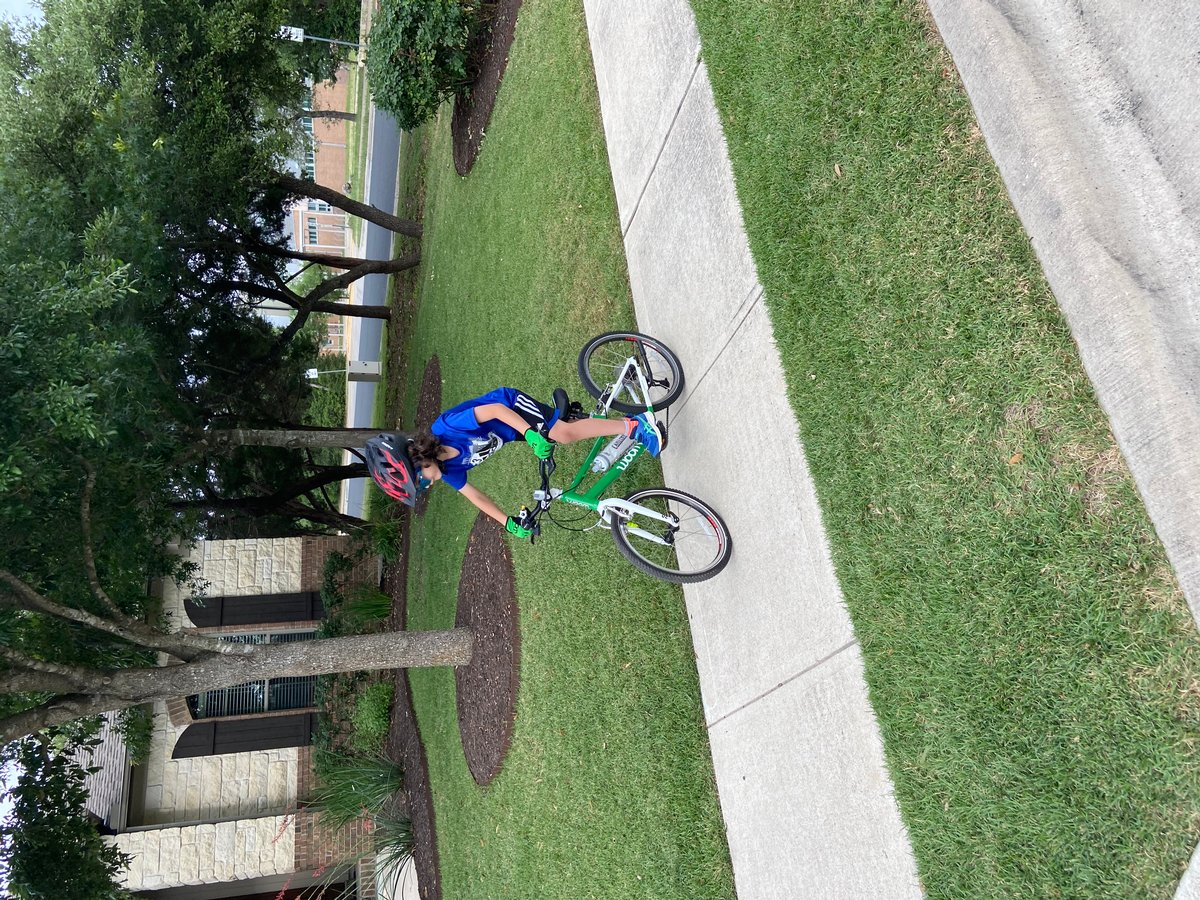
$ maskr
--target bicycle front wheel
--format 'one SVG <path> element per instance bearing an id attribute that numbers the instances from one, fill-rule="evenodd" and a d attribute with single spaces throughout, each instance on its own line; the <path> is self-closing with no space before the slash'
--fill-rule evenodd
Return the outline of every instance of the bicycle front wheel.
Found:
<path id="1" fill-rule="evenodd" d="M 635 414 L 646 411 L 647 406 L 652 406 L 656 411 L 664 409 L 680 397 L 684 387 L 683 367 L 675 353 L 659 340 L 637 332 L 609 332 L 591 339 L 582 349 L 578 361 L 579 376 L 586 390 L 598 400 L 610 386 L 615 388 L 611 407 L 624 413 Z M 648 393 L 644 393 L 636 376 L 617 383 L 629 358 L 634 358 L 649 387 Z"/>
<path id="2" fill-rule="evenodd" d="M 625 499 L 668 519 L 664 522 L 650 516 L 636 515 L 613 521 L 611 532 L 618 549 L 636 568 L 659 579 L 680 584 L 697 582 L 713 577 L 728 564 L 732 548 L 729 532 L 721 517 L 707 504 L 692 495 L 670 488 L 661 487 L 638 490 L 628 495 Z"/>

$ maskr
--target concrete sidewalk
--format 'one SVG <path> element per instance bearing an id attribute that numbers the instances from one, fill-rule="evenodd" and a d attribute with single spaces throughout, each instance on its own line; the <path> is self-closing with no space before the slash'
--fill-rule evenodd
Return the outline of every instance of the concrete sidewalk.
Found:
<path id="1" fill-rule="evenodd" d="M 671 411 L 672 445 L 662 459 L 668 483 L 709 500 L 725 517 L 733 535 L 734 558 L 721 576 L 685 590 L 720 800 L 740 899 L 792 897 L 916 897 L 922 895 L 912 851 L 895 802 L 877 724 L 867 698 L 860 652 L 833 570 L 823 526 L 745 231 L 693 16 L 686 0 L 586 0 L 585 5 L 606 136 L 639 327 L 665 340 L 681 357 L 689 380 L 686 394 Z M 724 425 L 735 410 L 739 419 L 755 422 L 756 466 L 732 466 L 744 453 L 744 435 Z"/>

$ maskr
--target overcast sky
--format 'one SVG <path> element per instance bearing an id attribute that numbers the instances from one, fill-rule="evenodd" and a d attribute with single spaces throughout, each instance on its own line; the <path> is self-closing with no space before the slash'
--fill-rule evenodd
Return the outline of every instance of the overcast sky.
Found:
<path id="1" fill-rule="evenodd" d="M 35 14 L 35 6 L 33 0 L 0 0 L 0 15 L 6 19 L 21 18 L 26 18 Z"/>

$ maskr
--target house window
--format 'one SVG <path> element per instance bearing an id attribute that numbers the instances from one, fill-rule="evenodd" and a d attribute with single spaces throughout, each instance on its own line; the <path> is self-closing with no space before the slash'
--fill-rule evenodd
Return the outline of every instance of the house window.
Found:
<path id="1" fill-rule="evenodd" d="M 314 218 L 309 218 L 307 221 L 308 243 L 311 245 L 316 245 L 319 241 L 318 228 L 318 221 Z"/>
<path id="2" fill-rule="evenodd" d="M 315 676 L 290 676 L 255 681 L 235 686 L 202 692 L 187 698 L 187 705 L 194 718 L 201 719 L 251 715 L 272 711 L 311 708 L 315 702 Z M 274 644 L 313 639 L 317 635 L 312 630 L 303 632 L 257 633 L 222 636 L 222 640 L 239 643 Z"/>
<path id="3" fill-rule="evenodd" d="M 310 199 L 307 203 L 307 207 L 308 211 L 327 213 L 334 211 L 331 205 L 323 201 Z"/>

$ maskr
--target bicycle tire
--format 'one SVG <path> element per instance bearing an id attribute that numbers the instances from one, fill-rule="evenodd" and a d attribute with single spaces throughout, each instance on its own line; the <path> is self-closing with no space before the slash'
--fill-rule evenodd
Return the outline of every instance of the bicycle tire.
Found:
<path id="1" fill-rule="evenodd" d="M 643 555 L 631 541 L 631 535 L 627 534 L 624 522 L 613 521 L 610 530 L 618 550 L 629 562 L 641 571 L 661 580 L 679 584 L 693 583 L 709 579 L 723 570 L 731 558 L 732 542 L 728 529 L 722 518 L 708 504 L 692 495 L 671 488 L 660 487 L 636 490 L 624 498 L 632 502 L 650 506 L 654 498 L 672 502 L 678 507 L 686 507 L 704 519 L 703 524 L 711 528 L 717 544 L 716 552 L 712 559 L 698 569 L 687 571 L 666 568 Z M 637 541 L 644 546 L 656 548 L 660 545 Z"/>
<path id="2" fill-rule="evenodd" d="M 652 351 L 665 362 L 667 372 L 651 372 L 655 375 L 665 375 L 668 380 L 666 390 L 660 397 L 652 397 L 650 401 L 656 411 L 665 409 L 682 395 L 685 381 L 683 367 L 675 353 L 658 339 L 636 332 L 619 331 L 604 333 L 593 338 L 581 349 L 578 361 L 578 373 L 581 381 L 590 395 L 598 400 L 602 397 L 606 385 L 600 385 L 592 373 L 593 358 L 609 344 L 622 351 L 614 354 L 614 359 L 625 360 L 629 354 L 626 347 L 630 342 L 640 343 L 643 347 Z M 646 411 L 646 404 L 636 405 L 614 399 L 610 407 L 632 416 Z M 618 363 L 614 363 L 614 377 Z"/>

